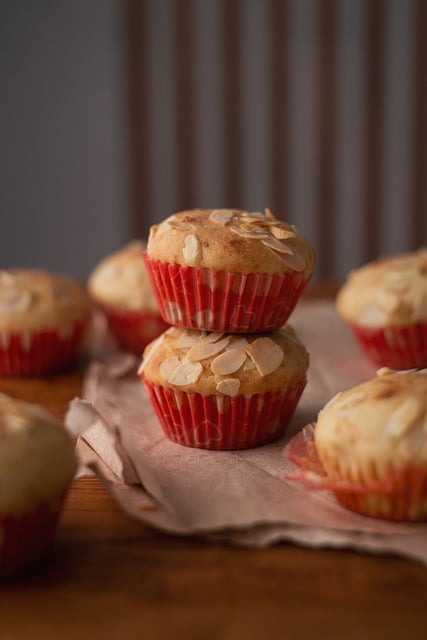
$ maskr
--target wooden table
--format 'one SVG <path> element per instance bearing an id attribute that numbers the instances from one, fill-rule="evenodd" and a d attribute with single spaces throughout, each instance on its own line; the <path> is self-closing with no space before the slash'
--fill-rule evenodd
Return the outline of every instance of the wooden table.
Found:
<path id="1" fill-rule="evenodd" d="M 285 543 L 263 550 L 234 548 L 197 539 L 168 536 L 137 523 L 121 512 L 96 478 L 82 478 L 73 483 L 52 551 L 45 565 L 25 577 L 0 587 L 0 640 L 113 638 L 122 639 L 226 639 L 279 638 L 398 639 L 427 638 L 427 569 L 416 563 L 390 556 L 372 556 L 344 551 L 312 550 Z M 38 402 L 59 417 L 63 417 L 70 399 L 80 393 L 82 372 L 45 379 L 4 379 L 0 381 L 0 391 L 29 401 Z"/>

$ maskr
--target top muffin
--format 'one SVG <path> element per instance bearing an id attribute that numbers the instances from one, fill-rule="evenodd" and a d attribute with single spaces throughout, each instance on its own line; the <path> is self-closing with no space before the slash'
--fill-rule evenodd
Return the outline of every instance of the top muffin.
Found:
<path id="1" fill-rule="evenodd" d="M 340 315 L 348 322 L 366 327 L 373 328 L 392 326 L 403 326 L 427 320 L 427 249 L 422 249 L 416 252 L 400 254 L 376 260 L 351 273 L 348 279 L 339 292 L 337 298 L 337 309 Z"/>
<path id="2" fill-rule="evenodd" d="M 184 211 L 171 216 L 161 223 L 151 228 L 147 250 L 149 257 L 155 260 L 187 266 L 232 272 L 282 274 L 288 271 L 311 272 L 314 259 L 313 251 L 309 244 L 297 231 L 294 227 L 279 220 L 267 208 L 265 213 L 226 209 L 214 210 L 197 210 Z"/>
<path id="3" fill-rule="evenodd" d="M 197 210 L 178 212 L 150 230 L 145 260 L 162 317 L 170 324 L 185 328 L 234 333 L 273 331 L 286 322 L 311 277 L 314 259 L 313 252 L 309 244 L 294 227 L 277 219 L 268 208 L 262 213 L 227 209 L 213 210 Z"/>

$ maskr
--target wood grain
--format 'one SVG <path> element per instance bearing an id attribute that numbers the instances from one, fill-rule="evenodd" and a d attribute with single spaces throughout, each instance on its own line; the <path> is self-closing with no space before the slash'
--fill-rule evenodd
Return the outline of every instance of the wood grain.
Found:
<path id="1" fill-rule="evenodd" d="M 313 550 L 282 544 L 266 549 L 245 549 L 210 543 L 201 539 L 172 537 L 153 530 L 131 519 L 120 510 L 98 480 L 94 477 L 79 479 L 73 483 L 52 551 L 46 562 L 31 573 L 0 587 L 0 640 L 41 640 L 77 638 L 151 638 L 243 640 L 265 637 L 397 639 L 426 637 L 425 597 L 427 592 L 427 570 L 421 565 L 391 556 L 372 556 L 343 551 Z M 60 417 L 65 414 L 69 400 L 80 393 L 82 375 L 81 371 L 47 379 L 1 379 L 0 391 L 41 404 Z M 322 286 L 321 292 L 332 295 L 336 288 L 331 284 Z M 319 295 L 318 286 L 307 295 Z"/>

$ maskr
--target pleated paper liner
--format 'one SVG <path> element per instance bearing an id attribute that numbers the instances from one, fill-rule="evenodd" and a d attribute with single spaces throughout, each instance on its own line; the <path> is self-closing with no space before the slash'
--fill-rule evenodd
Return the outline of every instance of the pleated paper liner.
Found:
<path id="1" fill-rule="evenodd" d="M 49 330 L 30 332 L 18 332 L 0 331 L 0 376 L 25 376 L 40 375 L 57 372 L 67 368 L 77 357 L 86 331 L 86 321 L 77 321 L 67 331 Z"/>
<path id="2" fill-rule="evenodd" d="M 111 308 L 104 307 L 103 310 L 107 318 L 109 328 L 120 346 L 129 351 L 139 354 L 144 350 L 148 343 L 157 337 L 170 326 L 164 321 L 159 313 L 155 311 L 129 310 L 115 310 Z"/>
<path id="3" fill-rule="evenodd" d="M 42 560 L 51 547 L 64 499 L 64 495 L 50 502 L 41 503 L 30 510 L 20 515 L 0 516 L 0 581 L 22 572 Z"/>
<path id="4" fill-rule="evenodd" d="M 427 367 L 427 322 L 425 323 L 418 323 L 405 327 L 388 327 L 384 329 L 371 329 L 353 325 L 349 325 L 368 359 L 376 366 L 385 366 L 397 370 Z"/>
<path id="5" fill-rule="evenodd" d="M 141 378 L 149 393 L 153 406 L 166 436 L 178 444 L 199 448 L 217 450 L 230 450 L 243 449 L 262 445 L 277 439 L 285 433 L 287 425 L 293 415 L 306 383 L 306 378 L 288 389 L 249 396 L 203 396 L 197 393 L 191 394 L 166 388 L 149 383 L 142 374 Z"/>
<path id="6" fill-rule="evenodd" d="M 209 331 L 237 333 L 271 331 L 281 327 L 289 317 L 296 305 L 309 281 L 311 273 L 301 272 L 286 273 L 282 275 L 236 273 L 206 269 L 200 269 L 155 261 L 144 254 L 144 259 L 161 314 L 166 322 L 175 326 Z"/>
<path id="7" fill-rule="evenodd" d="M 314 440 L 314 425 L 308 425 L 292 439 L 285 449 L 285 455 L 299 468 L 286 479 L 302 482 L 308 490 L 329 490 L 333 492 L 337 500 L 347 509 L 369 517 L 397 521 L 427 521 L 427 470 L 410 464 L 396 468 L 392 468 L 378 479 L 373 477 L 371 481 L 366 482 L 362 478 L 358 481 L 334 479 L 328 477 L 318 456 Z"/>

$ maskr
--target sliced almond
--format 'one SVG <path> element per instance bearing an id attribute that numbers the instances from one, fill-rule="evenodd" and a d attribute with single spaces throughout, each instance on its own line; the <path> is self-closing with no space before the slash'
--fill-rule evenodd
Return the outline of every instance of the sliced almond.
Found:
<path id="1" fill-rule="evenodd" d="M 285 244 L 276 238 L 270 235 L 269 235 L 261 240 L 264 245 L 280 253 L 287 254 L 292 254 L 294 250 L 290 246 Z"/>
<path id="2" fill-rule="evenodd" d="M 240 337 L 231 342 L 230 343 L 227 348 L 228 350 L 233 349 L 245 349 L 249 344 L 248 340 L 244 337 Z"/>
<path id="3" fill-rule="evenodd" d="M 281 347 L 274 342 L 271 338 L 265 337 L 257 339 L 246 348 L 246 352 L 254 363 L 260 375 L 264 376 L 269 374 L 276 370 L 280 365 L 284 357 L 284 354 Z"/>
<path id="4" fill-rule="evenodd" d="M 289 268 L 294 271 L 300 272 L 304 270 L 307 265 L 305 259 L 294 247 L 293 252 L 285 255 L 281 255 L 280 257 L 283 263 Z"/>
<path id="5" fill-rule="evenodd" d="M 286 240 L 284 239 L 294 238 L 296 235 L 294 231 L 282 227 L 276 226 L 271 226 L 269 229 L 270 233 L 276 238 L 280 240 Z"/>
<path id="6" fill-rule="evenodd" d="M 191 361 L 195 362 L 209 358 L 223 351 L 228 344 L 230 340 L 230 336 L 226 337 L 214 343 L 211 343 L 203 341 L 202 340 L 197 343 L 189 350 L 187 354 L 187 358 Z"/>
<path id="7" fill-rule="evenodd" d="M 413 397 L 409 396 L 401 403 L 388 422 L 385 429 L 387 433 L 394 437 L 398 437 L 402 435 L 411 428 L 420 416 L 421 410 L 422 408 L 419 402 Z"/>
<path id="8" fill-rule="evenodd" d="M 178 386 L 184 386 L 193 383 L 197 381 L 201 374 L 203 369 L 202 365 L 198 362 L 191 362 L 188 360 L 186 360 L 181 363 L 169 377 L 167 381 L 171 384 Z"/>
<path id="9" fill-rule="evenodd" d="M 161 363 L 160 368 L 160 373 L 164 380 L 168 380 L 180 365 L 182 361 L 177 356 L 173 356 L 166 359 Z"/>
<path id="10" fill-rule="evenodd" d="M 181 230 L 191 230 L 192 226 L 185 222 L 181 221 L 177 219 L 169 219 L 168 222 L 171 228 Z"/>
<path id="11" fill-rule="evenodd" d="M 216 210 L 212 211 L 209 217 L 213 222 L 220 224 L 225 226 L 231 222 L 234 216 L 234 212 L 231 210 L 223 209 L 221 210 Z"/>
<path id="12" fill-rule="evenodd" d="M 267 239 L 269 237 L 267 232 L 261 233 L 256 229 L 252 231 L 244 229 L 243 227 L 234 226 L 230 226 L 230 229 L 235 233 L 242 237 L 250 239 L 262 239 L 260 240 Z"/>
<path id="13" fill-rule="evenodd" d="M 212 372 L 217 375 L 228 375 L 234 373 L 239 370 L 246 360 L 248 355 L 241 349 L 229 349 L 215 358 L 210 365 Z"/>
<path id="14" fill-rule="evenodd" d="M 268 219 L 277 220 L 276 216 L 275 215 L 271 210 L 270 208 L 265 208 L 265 217 Z"/>
<path id="15" fill-rule="evenodd" d="M 217 383 L 216 388 L 219 392 L 232 397 L 238 394 L 240 387 L 240 380 L 233 378 L 227 378 Z"/>
<path id="16" fill-rule="evenodd" d="M 163 343 L 165 336 L 165 332 L 152 342 L 147 355 L 143 359 L 138 370 L 138 374 L 141 374 L 144 370 L 148 363 L 154 355 L 159 347 Z"/>
<path id="17" fill-rule="evenodd" d="M 182 251 L 185 262 L 190 266 L 199 266 L 202 256 L 202 246 L 200 241 L 196 234 L 190 234 L 185 237 L 184 246 Z"/>
<path id="18" fill-rule="evenodd" d="M 200 335 L 198 331 L 194 330 L 195 331 L 189 330 L 184 330 L 176 341 L 177 348 L 182 349 L 188 349 L 192 347 L 196 343 L 200 340 Z"/>
<path id="19" fill-rule="evenodd" d="M 259 212 L 243 212 L 241 217 L 243 218 L 247 218 L 261 220 L 265 220 L 265 217 L 263 213 Z"/>
<path id="20" fill-rule="evenodd" d="M 200 338 L 201 341 L 208 343 L 212 343 L 216 342 L 221 339 L 224 335 L 224 333 L 222 332 L 209 332 L 211 333 L 207 333 Z"/>
<path id="21" fill-rule="evenodd" d="M 246 361 L 243 368 L 243 371 L 249 371 L 255 369 L 255 365 L 253 361 L 249 358 L 251 357 L 247 357 Z"/>

